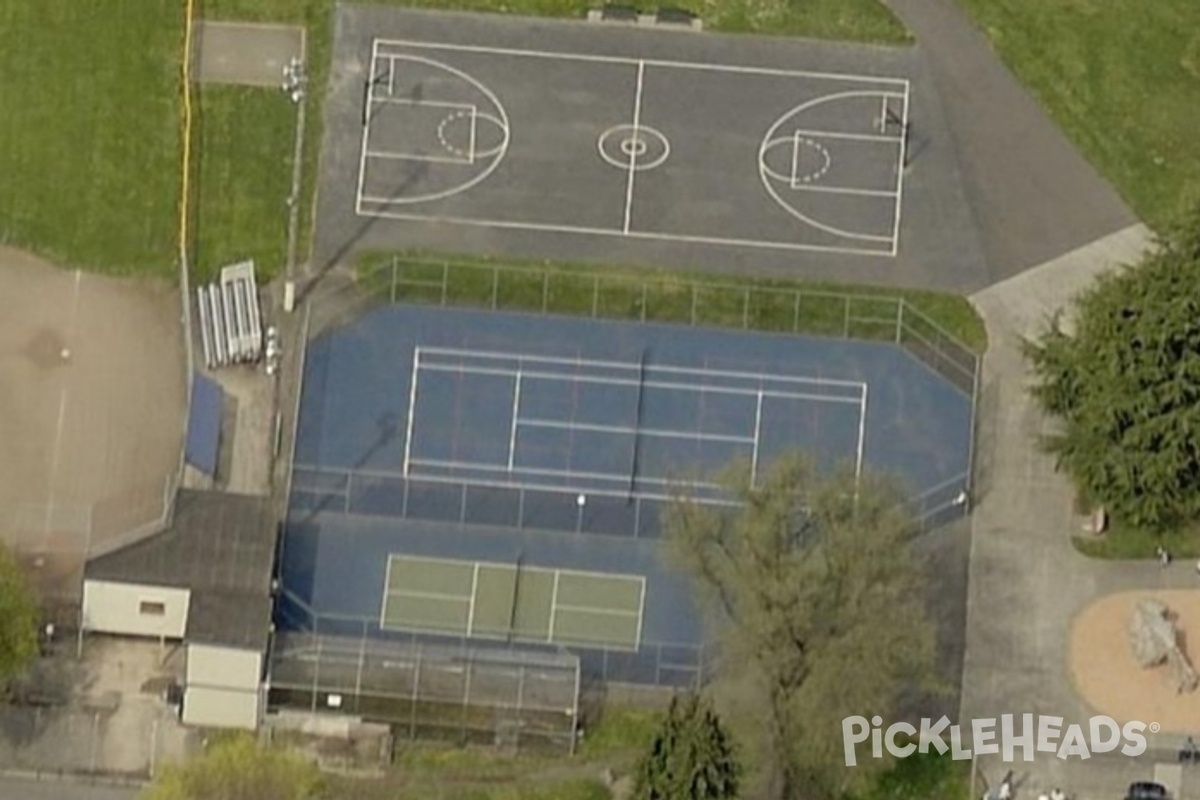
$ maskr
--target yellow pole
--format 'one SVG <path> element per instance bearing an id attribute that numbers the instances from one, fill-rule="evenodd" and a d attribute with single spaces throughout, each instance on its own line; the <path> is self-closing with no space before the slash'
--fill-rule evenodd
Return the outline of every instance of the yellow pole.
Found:
<path id="1" fill-rule="evenodd" d="M 182 87 L 182 153 L 181 176 L 181 195 L 179 209 L 179 228 L 178 233 L 180 258 L 186 263 L 188 248 L 190 177 L 192 112 L 191 91 L 191 60 L 194 0 L 185 0 L 184 40 L 181 69 Z"/>

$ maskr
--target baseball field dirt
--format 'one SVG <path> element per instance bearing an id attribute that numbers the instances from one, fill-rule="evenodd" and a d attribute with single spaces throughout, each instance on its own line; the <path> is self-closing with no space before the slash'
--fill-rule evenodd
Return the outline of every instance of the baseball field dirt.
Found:
<path id="1" fill-rule="evenodd" d="M 164 497 L 177 473 L 185 428 L 186 368 L 178 289 L 164 282 L 111 278 L 60 268 L 24 252 L 0 246 L 0 430 L 0 536 L 22 556 L 34 560 L 44 571 L 43 583 L 56 583 L 77 572 L 85 554 L 107 551 L 163 513 Z"/>

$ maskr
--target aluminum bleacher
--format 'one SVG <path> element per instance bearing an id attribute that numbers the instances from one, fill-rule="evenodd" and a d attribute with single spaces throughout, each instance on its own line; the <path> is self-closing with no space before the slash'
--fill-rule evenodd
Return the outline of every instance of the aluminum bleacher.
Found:
<path id="1" fill-rule="evenodd" d="M 197 302 L 205 364 L 210 369 L 237 364 L 256 363 L 263 357 L 263 333 L 254 262 L 249 260 L 222 268 L 218 282 L 197 287 Z"/>

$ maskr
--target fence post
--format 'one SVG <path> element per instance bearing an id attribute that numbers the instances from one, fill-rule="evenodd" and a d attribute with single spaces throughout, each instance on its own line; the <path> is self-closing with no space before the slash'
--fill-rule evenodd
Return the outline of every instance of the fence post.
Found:
<path id="1" fill-rule="evenodd" d="M 395 305 L 396 301 L 397 277 L 398 266 L 397 263 L 397 257 L 393 256 L 391 260 L 390 302 Z"/>
<path id="2" fill-rule="evenodd" d="M 800 308 L 800 304 L 801 292 L 798 290 L 794 290 L 794 309 L 793 332 L 794 333 L 798 332 L 799 328 Z"/>
<path id="3" fill-rule="evenodd" d="M 493 273 L 493 283 L 491 305 L 492 310 L 497 310 L 498 296 L 499 268 L 494 266 L 492 269 Z"/>
<path id="4" fill-rule="evenodd" d="M 644 280 L 641 285 L 642 289 L 641 293 L 640 310 L 640 319 L 643 324 L 646 320 L 646 310 L 648 291 L 647 284 Z"/>
<path id="5" fill-rule="evenodd" d="M 746 287 L 744 291 L 743 314 L 743 328 L 748 330 L 749 323 L 750 287 Z"/>
<path id="6" fill-rule="evenodd" d="M 843 334 L 844 338 L 850 338 L 851 301 L 851 296 L 847 294 L 843 296 L 844 298 L 844 327 Z"/>
<path id="7" fill-rule="evenodd" d="M 690 324 L 694 326 L 696 323 L 697 301 L 697 284 L 693 281 L 690 285 L 691 291 L 691 315 Z"/>
<path id="8" fill-rule="evenodd" d="M 448 261 L 443 262 L 443 272 L 441 290 L 441 304 L 443 307 L 447 305 L 448 297 L 448 289 L 450 266 L 450 262 Z"/>
<path id="9" fill-rule="evenodd" d="M 904 315 L 904 309 L 906 305 L 906 301 L 904 298 L 900 298 L 897 303 L 895 344 L 900 344 L 902 340 L 902 334 Z"/>
<path id="10" fill-rule="evenodd" d="M 594 319 L 598 314 L 598 307 L 599 285 L 600 279 L 598 273 L 593 276 L 593 294 L 592 311 L 591 315 Z"/>

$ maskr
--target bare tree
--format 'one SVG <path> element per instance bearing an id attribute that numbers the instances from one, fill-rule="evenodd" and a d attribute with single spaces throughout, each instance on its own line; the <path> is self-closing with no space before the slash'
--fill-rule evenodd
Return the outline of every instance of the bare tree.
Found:
<path id="1" fill-rule="evenodd" d="M 921 568 L 906 545 L 916 529 L 895 488 L 879 478 L 842 473 L 823 477 L 810 461 L 798 455 L 781 459 L 753 482 L 748 463 L 733 464 L 721 480 L 740 505 L 732 508 L 699 504 L 679 496 L 666 518 L 670 549 L 696 579 L 709 606 L 722 656 L 716 691 L 718 696 L 734 687 L 737 697 L 728 716 L 734 733 L 758 753 L 756 768 L 762 794 L 783 799 L 825 797 L 863 788 L 889 761 L 864 758 L 854 770 L 845 768 L 840 721 L 850 715 L 890 717 L 895 712 L 902 694 L 915 688 L 934 689 L 935 630 L 925 615 Z"/>

